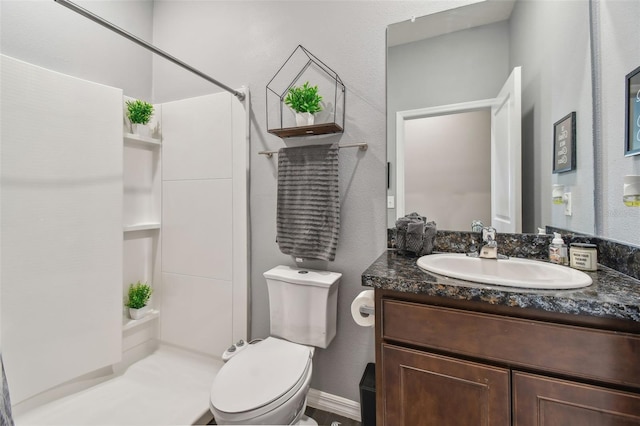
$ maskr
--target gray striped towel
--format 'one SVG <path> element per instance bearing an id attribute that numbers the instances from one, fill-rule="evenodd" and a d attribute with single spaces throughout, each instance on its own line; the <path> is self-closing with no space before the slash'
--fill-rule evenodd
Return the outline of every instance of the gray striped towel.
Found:
<path id="1" fill-rule="evenodd" d="M 0 403 L 0 426 L 13 426 L 14 422 L 12 418 L 11 405 L 8 386 L 7 384 L 4 369 L 1 352 L 0 355 L 0 373 L 1 377 L 0 380 L 2 401 Z"/>
<path id="2" fill-rule="evenodd" d="M 334 144 L 287 148 L 280 149 L 278 155 L 277 226 L 277 241 L 281 252 L 302 258 L 334 261 L 340 227 L 340 208 L 338 174 L 338 145 Z"/>

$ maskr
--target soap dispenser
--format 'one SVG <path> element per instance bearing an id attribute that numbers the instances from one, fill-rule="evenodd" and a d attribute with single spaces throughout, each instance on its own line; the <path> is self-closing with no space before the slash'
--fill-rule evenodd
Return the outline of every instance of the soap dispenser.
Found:
<path id="1" fill-rule="evenodd" d="M 560 233 L 554 232 L 554 237 L 549 247 L 549 258 L 550 262 L 561 265 L 568 265 L 568 250 L 567 246 L 562 238 Z"/>

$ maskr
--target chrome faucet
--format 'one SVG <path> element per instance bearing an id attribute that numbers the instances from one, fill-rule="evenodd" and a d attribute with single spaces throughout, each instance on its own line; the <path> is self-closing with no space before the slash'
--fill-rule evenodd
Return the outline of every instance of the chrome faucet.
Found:
<path id="1" fill-rule="evenodd" d="M 484 244 L 480 249 L 478 257 L 483 258 L 494 259 L 498 259 L 497 245 L 496 236 L 496 232 L 495 228 L 491 227 L 483 227 L 482 232 L 482 237 Z"/>
<path id="2" fill-rule="evenodd" d="M 496 237 L 496 230 L 492 227 L 482 227 L 482 235 L 483 245 L 479 246 L 473 240 L 469 251 L 466 255 L 470 257 L 492 259 L 508 259 L 508 256 L 498 254 L 498 247 Z"/>

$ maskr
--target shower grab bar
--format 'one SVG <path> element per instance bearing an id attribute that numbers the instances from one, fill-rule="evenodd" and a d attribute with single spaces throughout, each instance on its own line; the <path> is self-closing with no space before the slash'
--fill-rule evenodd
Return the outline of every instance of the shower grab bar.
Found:
<path id="1" fill-rule="evenodd" d="M 245 94 L 233 89 L 191 66 L 134 35 L 116 26 L 108 21 L 68 0 L 53 0 L 57 3 L 87 18 L 133 42 L 181 67 L 197 75 L 206 80 L 231 93 L 241 101 L 245 100 Z"/>
<path id="2" fill-rule="evenodd" d="M 343 145 L 339 145 L 338 148 L 351 148 L 356 147 L 360 149 L 358 150 L 365 151 L 368 149 L 368 144 L 365 142 L 361 143 L 349 144 Z M 259 151 L 258 154 L 267 156 L 267 158 L 271 158 L 274 154 L 278 154 L 278 151 Z"/>

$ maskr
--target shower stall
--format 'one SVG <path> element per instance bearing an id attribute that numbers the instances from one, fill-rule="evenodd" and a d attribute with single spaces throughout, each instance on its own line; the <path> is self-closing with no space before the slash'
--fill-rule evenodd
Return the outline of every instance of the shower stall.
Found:
<path id="1" fill-rule="evenodd" d="M 155 104 L 151 136 L 132 135 L 123 107 L 129 98 L 121 89 L 74 77 L 2 55 L 0 76 L 1 158 L 0 217 L 1 253 L 0 322 L 3 360 L 17 424 L 84 424 L 112 424 L 134 418 L 117 401 L 136 401 L 137 407 L 146 407 L 151 416 L 138 419 L 137 423 L 192 422 L 208 409 L 208 387 L 221 364 L 220 355 L 235 340 L 248 338 L 248 242 L 247 187 L 250 99 L 248 89 L 232 90 L 212 79 L 206 79 L 232 93 L 219 93 Z M 137 321 L 129 319 L 123 303 L 130 282 L 148 282 L 154 289 L 151 315 Z M 155 420 L 151 413 L 165 406 L 176 415 Z M 155 54 L 171 56 L 142 41 Z M 73 3 L 58 0 L 73 9 Z M 176 64 L 193 72 L 187 64 Z M 179 403 L 181 394 L 189 400 Z"/>

